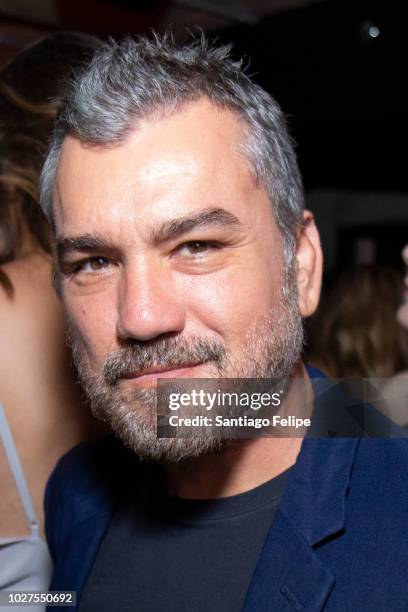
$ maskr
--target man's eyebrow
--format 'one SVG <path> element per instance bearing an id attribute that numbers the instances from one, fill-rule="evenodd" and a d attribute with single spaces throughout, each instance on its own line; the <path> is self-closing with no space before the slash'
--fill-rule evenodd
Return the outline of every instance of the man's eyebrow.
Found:
<path id="1" fill-rule="evenodd" d="M 166 222 L 158 228 L 151 230 L 150 240 L 154 244 L 158 244 L 176 238 L 185 233 L 199 227 L 210 226 L 229 226 L 240 227 L 241 223 L 235 215 L 221 208 L 209 208 L 187 216 L 172 220 Z M 113 249 L 111 242 L 99 236 L 88 234 L 84 234 L 73 237 L 56 237 L 56 252 L 58 261 L 61 262 L 66 255 L 73 252 L 93 252 L 97 250 Z"/>
<path id="2" fill-rule="evenodd" d="M 63 257 L 69 253 L 78 251 L 87 252 L 91 252 L 100 249 L 112 248 L 111 244 L 102 238 L 88 234 L 86 234 L 73 237 L 56 237 L 56 252 L 58 261 L 62 261 Z"/>
<path id="3" fill-rule="evenodd" d="M 177 219 L 171 220 L 166 222 L 158 228 L 152 230 L 150 239 L 153 244 L 159 244 L 163 242 L 177 238 L 193 229 L 206 227 L 229 226 L 240 227 L 241 223 L 235 215 L 221 208 L 209 208 L 187 216 Z"/>

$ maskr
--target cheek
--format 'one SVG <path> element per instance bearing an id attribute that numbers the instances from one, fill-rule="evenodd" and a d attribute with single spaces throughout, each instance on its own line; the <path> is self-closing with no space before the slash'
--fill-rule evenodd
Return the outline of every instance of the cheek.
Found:
<path id="1" fill-rule="evenodd" d="M 270 266 L 263 266 L 258 262 L 258 266 L 249 266 L 232 267 L 207 276 L 199 276 L 184 280 L 184 286 L 180 288 L 184 294 L 187 305 L 188 319 L 191 323 L 190 332 L 199 334 L 198 326 L 202 327 L 203 331 L 209 329 L 231 345 L 242 343 L 254 324 L 270 314 L 271 310 L 279 303 L 279 282 L 277 270 Z"/>
<path id="2" fill-rule="evenodd" d="M 104 361 L 108 353 L 114 349 L 116 337 L 116 320 L 114 303 L 105 296 L 99 295 L 96 299 L 95 296 L 64 296 L 63 301 L 65 310 L 76 335 L 77 340 L 80 344 L 81 349 L 85 351 L 93 363 L 98 364 Z"/>

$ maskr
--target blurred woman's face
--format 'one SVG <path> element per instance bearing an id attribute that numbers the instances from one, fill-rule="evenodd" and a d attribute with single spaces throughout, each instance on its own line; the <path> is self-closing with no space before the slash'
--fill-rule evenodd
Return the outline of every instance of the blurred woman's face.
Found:
<path id="1" fill-rule="evenodd" d="M 397 312 L 397 319 L 400 324 L 408 329 L 408 243 L 404 248 L 402 252 L 402 257 L 404 262 L 407 267 L 404 279 L 404 287 L 403 302 Z"/>

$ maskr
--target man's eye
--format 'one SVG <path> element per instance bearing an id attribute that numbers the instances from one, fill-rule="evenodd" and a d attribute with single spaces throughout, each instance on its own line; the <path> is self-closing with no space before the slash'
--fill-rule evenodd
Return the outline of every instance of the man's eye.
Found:
<path id="1" fill-rule="evenodd" d="M 214 241 L 203 241 L 190 241 L 183 244 L 177 249 L 180 253 L 188 255 L 198 255 L 203 254 L 211 250 L 219 249 L 221 245 Z"/>
<path id="2" fill-rule="evenodd" d="M 79 262 L 75 265 L 75 272 L 83 272 L 88 273 L 97 272 L 102 269 L 106 267 L 109 263 L 107 259 L 103 257 L 99 257 L 95 256 L 96 257 L 91 257 L 83 260 Z"/>

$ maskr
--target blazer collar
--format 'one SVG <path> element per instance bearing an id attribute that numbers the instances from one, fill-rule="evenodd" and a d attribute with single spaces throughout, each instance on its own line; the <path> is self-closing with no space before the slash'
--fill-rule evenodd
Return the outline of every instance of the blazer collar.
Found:
<path id="1" fill-rule="evenodd" d="M 315 551 L 316 545 L 331 536 L 340 535 L 345 527 L 345 515 L 346 497 L 356 450 L 359 442 L 358 438 L 305 438 L 296 462 L 290 474 L 284 494 L 260 555 L 243 608 L 243 612 L 292 612 L 296 610 L 309 610 L 315 612 L 322 610 L 335 582 L 333 575 Z M 320 371 L 308 371 L 312 378 L 325 377 Z"/>
<path id="2" fill-rule="evenodd" d="M 352 438 L 345 438 L 319 439 L 305 438 L 302 444 L 301 450 L 288 482 L 280 507 L 281 510 L 296 527 L 311 547 L 329 536 L 343 529 L 345 524 L 345 500 L 356 449 L 360 439 Z"/>

